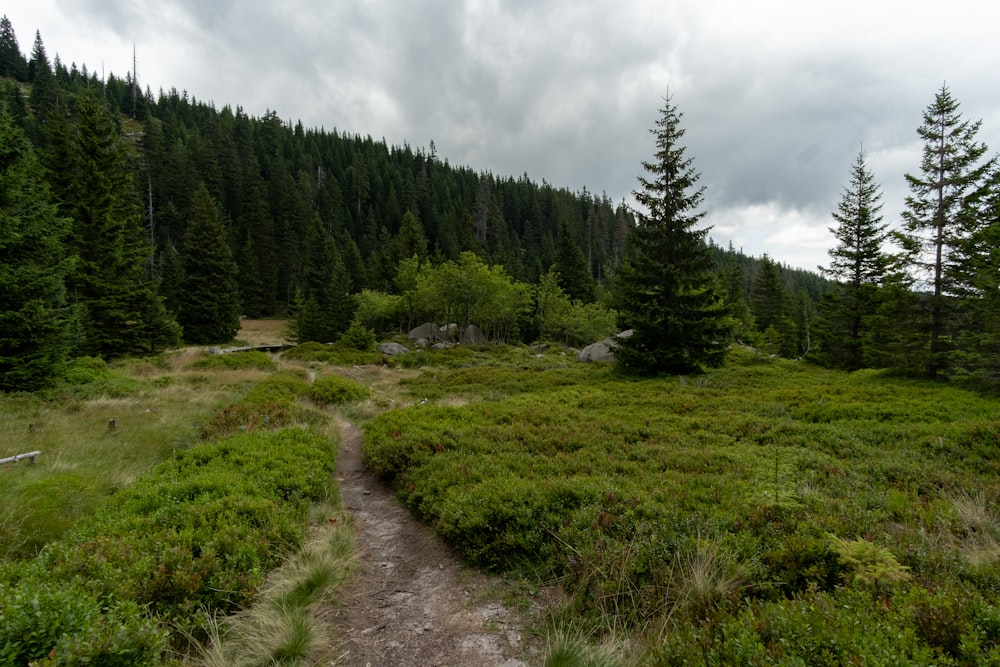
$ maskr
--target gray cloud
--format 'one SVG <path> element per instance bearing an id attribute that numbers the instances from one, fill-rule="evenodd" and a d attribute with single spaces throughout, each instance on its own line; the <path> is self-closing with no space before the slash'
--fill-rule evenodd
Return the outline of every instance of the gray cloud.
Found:
<path id="1" fill-rule="evenodd" d="M 6 10 L 26 50 L 36 27 L 63 59 L 123 72 L 131 67 L 131 42 L 137 43 L 140 82 L 185 90 L 202 100 L 241 106 L 254 115 L 273 108 L 285 119 L 426 147 L 433 138 L 440 154 L 451 162 L 506 175 L 523 174 L 561 186 L 627 198 L 654 146 L 649 131 L 668 90 L 683 113 L 687 148 L 708 189 L 706 203 L 716 240 L 808 268 L 825 262 L 830 216 L 849 177 L 850 165 L 862 144 L 886 193 L 886 218 L 896 216 L 905 195 L 902 172 L 917 169 L 921 112 L 945 80 L 970 119 L 984 118 L 982 139 L 997 148 L 1000 116 L 993 70 L 1000 48 L 992 34 L 1000 9 L 974 0 L 956 0 L 943 15 L 930 0 L 912 0 L 902 12 L 895 3 L 848 0 L 828 6 L 802 2 L 718 0 L 690 4 L 627 0 L 580 3 L 555 0 L 289 1 L 115 0 L 31 0 Z"/>

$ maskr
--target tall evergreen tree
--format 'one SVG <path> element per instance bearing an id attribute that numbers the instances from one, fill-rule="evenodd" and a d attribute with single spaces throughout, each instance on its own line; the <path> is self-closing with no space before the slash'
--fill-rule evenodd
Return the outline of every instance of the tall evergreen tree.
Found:
<path id="1" fill-rule="evenodd" d="M 931 378 L 947 370 L 951 338 L 957 323 L 955 301 L 968 287 L 968 276 L 962 268 L 962 253 L 979 221 L 981 204 L 988 190 L 988 179 L 997 158 L 984 159 L 988 147 L 975 139 L 982 123 L 963 120 L 957 102 L 943 85 L 923 114 L 923 124 L 916 130 L 924 143 L 919 175 L 905 174 L 910 191 L 903 214 L 904 232 L 900 237 L 919 281 L 928 285 L 931 292 L 927 325 L 925 373 Z"/>
<path id="2" fill-rule="evenodd" d="M 29 143 L 6 112 L 0 112 L 0 391 L 33 390 L 49 385 L 60 373 L 71 348 L 72 312 L 66 300 L 65 278 L 71 267 L 65 243 L 69 220 L 59 217 L 43 177 L 43 171 Z"/>
<path id="3" fill-rule="evenodd" d="M 797 350 L 794 320 L 790 317 L 791 302 L 778 265 L 766 254 L 759 261 L 751 283 L 750 305 L 758 330 L 764 337 L 764 346 L 768 352 L 785 356 L 795 356 Z"/>
<path id="4" fill-rule="evenodd" d="M 225 343 L 232 339 L 240 328 L 240 303 L 237 285 L 238 267 L 233 259 L 219 207 L 204 184 L 200 184 L 194 195 L 191 214 L 181 251 L 184 272 L 183 287 L 179 294 L 180 306 L 178 316 L 186 341 L 197 344 Z"/>
<path id="5" fill-rule="evenodd" d="M 565 218 L 560 221 L 556 245 L 556 257 L 552 268 L 557 274 L 558 284 L 571 299 L 579 300 L 586 304 L 594 301 L 594 283 L 584 254 L 574 239 L 568 223 Z"/>
<path id="6" fill-rule="evenodd" d="M 829 251 L 831 259 L 829 268 L 820 267 L 821 272 L 837 281 L 837 286 L 826 298 L 821 307 L 822 321 L 820 339 L 822 356 L 828 364 L 854 371 L 865 365 L 864 344 L 872 325 L 872 318 L 879 308 L 878 297 L 880 288 L 888 275 L 890 259 L 882 249 L 889 236 L 888 225 L 882 222 L 881 209 L 881 189 L 860 151 L 851 169 L 851 184 L 844 189 L 838 208 L 832 215 L 838 226 L 830 229 L 839 243 Z"/>
<path id="7" fill-rule="evenodd" d="M 37 120 L 41 123 L 55 106 L 58 95 L 58 83 L 47 55 L 40 33 L 37 31 L 28 67 L 28 78 L 31 83 L 30 104 Z"/>
<path id="8" fill-rule="evenodd" d="M 649 177 L 639 176 L 640 188 L 632 193 L 645 211 L 636 211 L 636 225 L 631 231 L 626 258 L 617 277 L 616 300 L 623 324 L 633 330 L 633 336 L 624 339 L 616 352 L 617 362 L 627 371 L 643 373 L 670 373 L 697 372 L 704 366 L 720 366 L 730 337 L 731 323 L 714 274 L 714 263 L 705 240 L 708 229 L 698 230 L 694 228 L 705 213 L 696 211 L 704 197 L 704 187 L 696 187 L 700 175 L 692 169 L 693 159 L 684 157 L 684 148 L 680 143 L 685 131 L 680 127 L 681 114 L 668 96 L 652 134 L 656 140 L 655 160 L 642 163 Z"/>
<path id="9" fill-rule="evenodd" d="M 71 124 L 53 123 L 52 127 L 68 129 L 50 136 L 49 151 L 45 160 L 61 213 L 73 219 L 70 248 L 77 257 L 76 267 L 67 281 L 71 303 L 80 305 L 84 338 L 77 351 L 84 354 L 114 356 L 176 343 L 178 331 L 176 325 L 167 315 L 156 281 L 148 275 L 149 258 L 152 251 L 145 231 L 141 199 L 136 188 L 126 146 L 122 142 L 116 123 L 92 95 L 84 93 L 77 97 Z"/>
<path id="10" fill-rule="evenodd" d="M 298 285 L 294 318 L 294 333 L 298 341 L 333 342 L 347 329 L 353 314 L 353 306 L 349 294 L 350 281 L 339 253 L 332 238 L 327 234 L 317 214 L 310 223 L 307 232 L 301 277 Z"/>
<path id="11" fill-rule="evenodd" d="M 10 77 L 20 81 L 25 81 L 27 77 L 27 64 L 20 50 L 13 25 L 5 14 L 0 20 L 0 77 Z"/>

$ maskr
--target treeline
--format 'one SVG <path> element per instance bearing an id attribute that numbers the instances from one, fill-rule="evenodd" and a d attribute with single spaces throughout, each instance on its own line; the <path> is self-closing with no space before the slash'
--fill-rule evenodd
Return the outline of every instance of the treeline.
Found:
<path id="1" fill-rule="evenodd" d="M 301 339 L 336 340 L 357 317 L 370 328 L 392 331 L 428 317 L 477 312 L 480 325 L 499 341 L 532 341 L 545 334 L 575 345 L 615 327 L 610 282 L 623 259 L 634 216 L 625 205 L 586 191 L 574 192 L 521 177 L 500 176 L 451 165 L 434 150 L 415 149 L 336 130 L 307 129 L 269 112 L 259 119 L 225 105 L 221 110 L 178 91 L 142 91 L 130 75 L 102 79 L 85 68 L 50 60 L 39 32 L 28 58 L 22 55 L 10 20 L 0 20 L 0 99 L 4 115 L 5 178 L 20 202 L 47 203 L 31 210 L 9 198 L 6 214 L 29 230 L 6 240 L 11 298 L 5 314 L 13 346 L 2 354 L 5 367 L 21 369 L 3 386 L 25 388 L 47 381 L 65 354 L 111 357 L 154 349 L 178 342 L 207 343 L 227 341 L 238 328 L 238 318 L 292 315 Z M 483 285 L 471 285 L 464 298 L 455 283 L 433 278 L 456 267 L 495 286 L 500 275 L 506 283 L 501 293 L 482 298 Z M 786 287 L 814 302 L 823 290 L 816 275 L 788 271 Z M 740 265 L 748 290 L 759 261 L 716 248 L 720 260 Z M 801 353 L 797 329 L 782 344 L 782 352 Z M 33 316 L 23 309 L 28 302 L 38 306 Z M 37 370 L 23 360 L 38 356 Z M 28 290 L 15 298 L 13 285 Z M 49 333 L 38 336 L 39 321 Z"/>
<path id="2" fill-rule="evenodd" d="M 179 342 L 212 343 L 231 339 L 241 317 L 290 316 L 300 340 L 337 340 L 352 324 L 382 334 L 430 320 L 475 322 L 494 340 L 527 343 L 543 338 L 581 345 L 630 322 L 622 313 L 621 273 L 638 226 L 635 212 L 605 196 L 451 165 L 430 147 L 390 146 L 384 140 L 284 121 L 273 111 L 258 117 L 190 98 L 184 92 L 142 90 L 131 75 L 100 78 L 85 67 L 50 61 L 38 32 L 29 56 L 22 55 L 10 21 L 0 19 L 0 92 L 2 147 L 2 338 L 0 384 L 5 389 L 31 389 L 52 382 L 66 358 L 85 355 L 112 357 L 154 350 Z M 997 377 L 996 254 L 997 168 L 974 137 L 979 124 L 963 121 L 945 88 L 919 131 L 928 146 L 918 176 L 907 175 L 913 189 L 903 230 L 890 231 L 879 215 L 870 173 L 854 174 L 835 215 L 831 266 L 821 276 L 709 244 L 719 293 L 731 318 L 732 339 L 771 353 L 848 369 L 878 367 L 994 385 Z M 956 141 L 934 131 L 935 123 L 967 133 Z M 951 164 L 931 159 L 954 150 L 965 157 Z M 875 231 L 851 228 L 875 223 Z"/>

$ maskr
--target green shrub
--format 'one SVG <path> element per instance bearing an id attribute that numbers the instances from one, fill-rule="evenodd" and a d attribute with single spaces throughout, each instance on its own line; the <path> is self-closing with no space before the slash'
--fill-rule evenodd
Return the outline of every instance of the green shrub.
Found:
<path id="1" fill-rule="evenodd" d="M 139 605 L 129 602 L 118 602 L 109 607 L 99 603 L 97 598 L 71 583 L 50 584 L 48 573 L 38 573 L 12 585 L 0 585 L 0 665 L 93 665 L 130 667 L 160 664 L 160 658 L 166 648 L 167 632 L 145 614 Z"/>
<path id="2" fill-rule="evenodd" d="M 238 433 L 246 433 L 262 429 L 283 428 L 299 422 L 311 422 L 311 416 L 306 408 L 296 403 L 297 398 L 306 394 L 310 386 L 302 378 L 283 373 L 269 375 L 265 380 L 252 386 L 244 397 L 215 414 L 209 422 L 202 427 L 201 432 L 202 439 L 208 440 Z"/>
<path id="3" fill-rule="evenodd" d="M 299 361 L 325 363 L 337 366 L 347 366 L 377 364 L 382 362 L 383 357 L 380 353 L 373 351 L 362 351 L 349 347 L 341 342 L 327 345 L 313 342 L 308 342 L 285 351 L 281 355 L 283 359 Z"/>
<path id="4" fill-rule="evenodd" d="M 246 351 L 231 353 L 215 354 L 199 360 L 191 364 L 191 368 L 236 370 L 253 369 L 268 371 L 275 371 L 275 364 L 269 355 L 261 351 Z"/>
<path id="5" fill-rule="evenodd" d="M 302 542 L 310 504 L 330 500 L 335 451 L 330 441 L 304 428 L 237 436 L 195 447 L 152 469 L 138 481 L 110 498 L 101 511 L 83 521 L 59 541 L 48 545 L 35 561 L 5 566 L 0 581 L 5 588 L 0 596 L 0 629 L 32 641 L 33 660 L 46 656 L 57 636 L 63 651 L 52 664 L 83 664 L 86 660 L 59 656 L 107 655 L 93 664 L 148 664 L 138 651 L 161 652 L 163 635 L 151 619 L 202 641 L 207 631 L 199 625 L 205 614 L 231 613 L 251 603 L 267 573 Z"/>
<path id="6" fill-rule="evenodd" d="M 364 386 L 354 381 L 338 375 L 331 375 L 318 378 L 309 388 L 308 395 L 311 400 L 320 405 L 336 405 L 365 399 L 369 397 L 371 392 Z"/>
<path id="7" fill-rule="evenodd" d="M 370 351 L 374 349 L 376 338 L 374 330 L 367 328 L 355 320 L 341 336 L 340 342 L 348 347 L 361 351 Z"/>

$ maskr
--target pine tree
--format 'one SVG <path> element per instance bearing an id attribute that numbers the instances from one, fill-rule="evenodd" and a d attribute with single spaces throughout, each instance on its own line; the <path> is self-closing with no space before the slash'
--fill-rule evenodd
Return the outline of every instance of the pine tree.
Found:
<path id="1" fill-rule="evenodd" d="M 60 131 L 49 134 L 49 150 L 44 159 L 61 213 L 73 220 L 69 247 L 78 260 L 67 282 L 70 301 L 81 308 L 81 321 L 84 338 L 76 351 L 82 354 L 114 356 L 151 349 L 177 342 L 178 329 L 167 313 L 158 292 L 158 282 L 148 275 L 149 260 L 152 250 L 145 231 L 141 199 L 136 188 L 126 149 L 113 119 L 93 96 L 83 93 L 77 99 L 71 124 L 60 119 L 49 126 Z"/>
<path id="2" fill-rule="evenodd" d="M 569 225 L 564 217 L 560 222 L 558 232 L 556 247 L 556 257 L 552 268 L 558 275 L 558 284 L 571 299 L 589 303 L 594 301 L 594 282 L 589 270 L 587 262 L 580 247 L 573 238 Z"/>
<path id="3" fill-rule="evenodd" d="M 0 77 L 11 77 L 18 81 L 25 81 L 27 77 L 27 64 L 20 50 L 13 25 L 5 14 L 0 20 Z"/>
<path id="4" fill-rule="evenodd" d="M 640 188 L 632 193 L 645 211 L 636 211 L 636 226 L 631 230 L 626 257 L 617 277 L 616 300 L 623 324 L 633 330 L 633 336 L 623 339 L 615 357 L 622 368 L 639 373 L 672 373 L 697 372 L 704 366 L 721 365 L 730 336 L 731 324 L 714 275 L 714 264 L 705 239 L 708 229 L 693 229 L 705 213 L 696 211 L 704 197 L 704 187 L 696 187 L 699 176 L 680 144 L 684 131 L 680 126 L 681 114 L 668 96 L 655 129 L 651 130 L 656 139 L 655 160 L 642 163 L 650 177 L 639 176 Z"/>
<path id="5" fill-rule="evenodd" d="M 857 370 L 865 365 L 864 342 L 870 335 L 873 318 L 879 308 L 878 291 L 888 276 L 890 260 L 882 248 L 889 236 L 888 225 L 882 222 L 881 188 L 866 165 L 864 151 L 860 151 L 851 169 L 851 184 L 844 189 L 837 211 L 832 214 L 839 226 L 830 229 L 838 241 L 837 245 L 829 251 L 831 262 L 829 268 L 819 268 L 822 273 L 838 281 L 837 287 L 824 300 L 821 310 L 822 323 L 820 327 L 821 354 L 826 363 L 849 370 Z"/>
<path id="6" fill-rule="evenodd" d="M 44 46 L 40 33 L 37 31 L 28 67 L 28 77 L 31 84 L 30 103 L 37 120 L 41 123 L 55 106 L 58 95 L 58 84 Z"/>
<path id="7" fill-rule="evenodd" d="M 178 318 L 187 342 L 198 344 L 224 343 L 230 341 L 240 329 L 240 304 L 237 284 L 238 268 L 233 259 L 219 207 L 202 183 L 195 192 L 192 204 L 192 210 L 181 252 L 184 273 Z"/>
<path id="8" fill-rule="evenodd" d="M 797 353 L 794 320 L 790 317 L 791 303 L 779 267 L 766 253 L 759 262 L 751 283 L 750 305 L 758 330 L 764 336 L 766 352 L 791 357 Z"/>
<path id="9" fill-rule="evenodd" d="M 30 391 L 46 386 L 58 377 L 70 351 L 73 316 L 66 299 L 65 277 L 72 265 L 65 244 L 65 237 L 69 229 L 69 220 L 59 217 L 43 176 L 43 172 L 30 144 L 6 112 L 0 112 L 0 391 Z"/>
<path id="10" fill-rule="evenodd" d="M 900 236 L 918 280 L 928 285 L 931 291 L 927 325 L 925 373 L 931 378 L 948 369 L 950 341 L 957 323 L 955 299 L 968 289 L 968 275 L 964 273 L 961 258 L 972 232 L 980 223 L 980 207 L 988 189 L 988 179 L 997 158 L 983 159 L 988 147 L 975 139 L 982 123 L 962 120 L 959 104 L 943 85 L 923 114 L 923 122 L 917 131 L 924 143 L 919 175 L 905 174 L 911 194 L 906 200 L 906 208 L 903 213 L 904 233 Z"/>
<path id="11" fill-rule="evenodd" d="M 296 293 L 296 311 L 294 315 L 294 332 L 299 342 L 313 341 L 326 343 L 336 341 L 349 325 L 353 314 L 353 304 L 348 294 L 350 281 L 333 240 L 326 232 L 318 216 L 314 216 L 307 230 L 301 277 Z"/>

